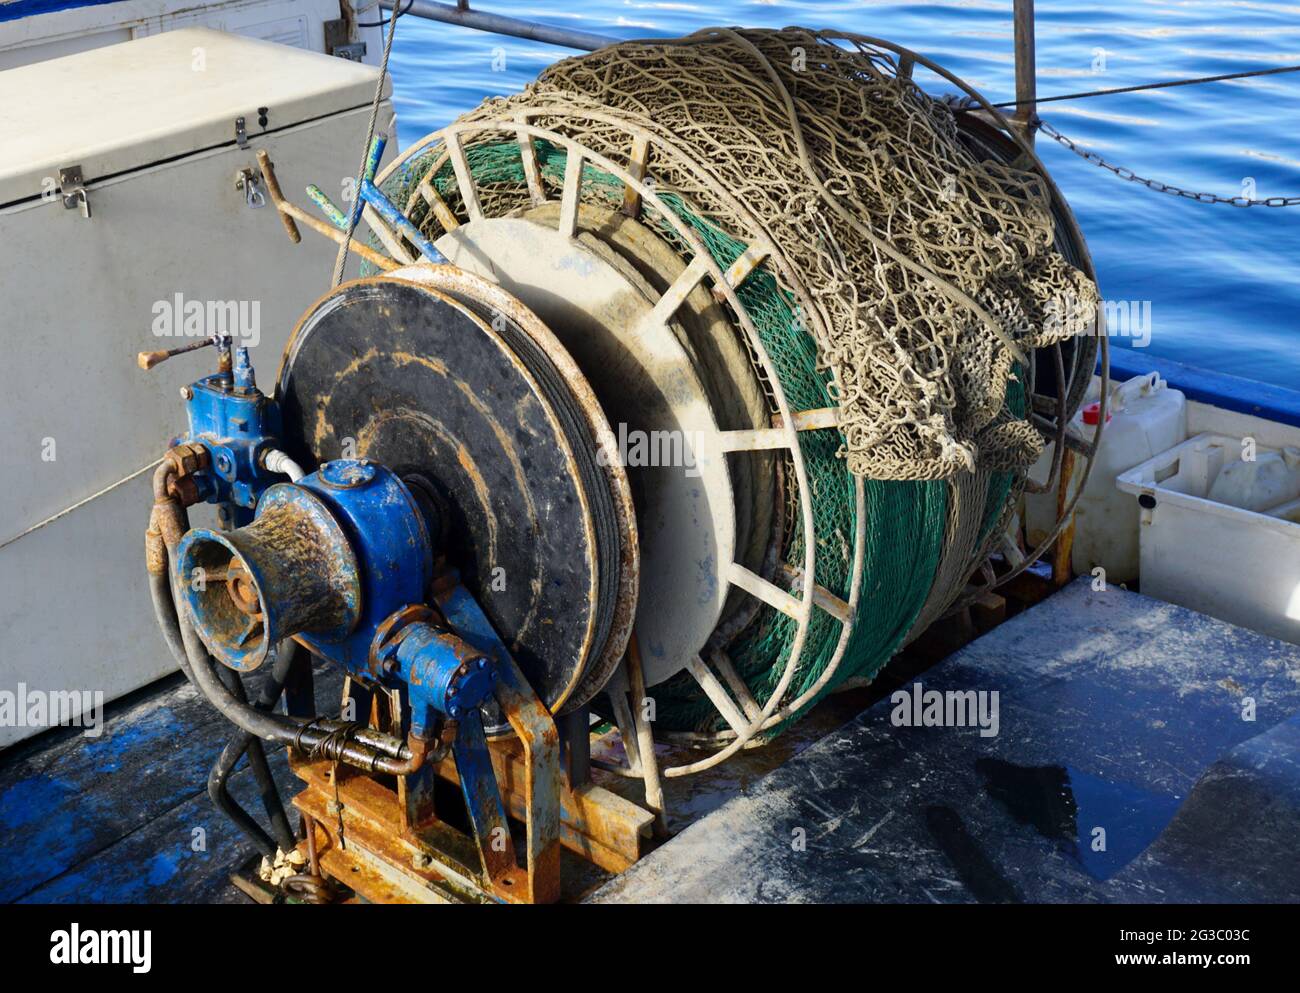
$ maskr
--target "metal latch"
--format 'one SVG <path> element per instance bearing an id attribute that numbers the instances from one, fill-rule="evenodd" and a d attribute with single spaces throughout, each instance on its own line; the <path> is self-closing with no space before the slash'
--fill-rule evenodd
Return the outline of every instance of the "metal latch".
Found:
<path id="1" fill-rule="evenodd" d="M 244 193 L 246 206 L 252 209 L 264 207 L 266 202 L 265 196 L 259 187 L 261 181 L 260 176 L 249 167 L 245 167 L 238 171 L 235 178 L 235 188 Z"/>
<path id="2" fill-rule="evenodd" d="M 91 210 L 88 199 L 88 193 L 84 185 L 82 169 L 81 165 L 76 165 L 60 169 L 59 174 L 60 192 L 65 209 L 75 209 L 79 207 L 83 217 L 87 219 L 91 217 Z"/>
<path id="3" fill-rule="evenodd" d="M 248 144 L 246 119 L 243 115 L 234 120 L 234 135 L 237 147 L 241 149 L 247 148 Z M 257 109 L 258 115 L 258 126 L 263 129 L 267 128 L 269 121 L 269 107 L 260 107 Z"/>

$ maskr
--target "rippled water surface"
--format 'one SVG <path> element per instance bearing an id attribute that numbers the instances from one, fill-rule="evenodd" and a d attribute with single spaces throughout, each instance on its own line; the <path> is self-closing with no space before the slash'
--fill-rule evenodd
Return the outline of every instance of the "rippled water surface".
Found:
<path id="1" fill-rule="evenodd" d="M 1274 209 L 1202 204 L 1158 194 L 1087 163 L 1042 137 L 1040 151 L 1081 221 L 1108 301 L 1149 302 L 1151 353 L 1300 390 L 1300 207 Z M 1300 73 L 1044 105 L 1040 113 L 1059 130 L 1118 164 L 1168 183 L 1227 196 L 1300 195 Z M 1066 3 L 1039 1 L 1037 35 L 1040 96 L 1300 63 L 1300 4 L 1239 0 L 1105 0 Z M 778 27 L 793 24 L 857 31 L 908 46 L 936 60 L 996 102 L 1013 97 L 1011 0 L 921 3 L 567 1 L 552 3 L 475 0 L 483 9 L 623 38 L 676 35 L 719 24 Z M 401 18 L 392 62 L 402 144 L 443 125 L 487 96 L 516 92 L 550 62 L 571 52 L 537 43 L 476 32 L 412 18 Z M 931 79 L 921 81 L 936 94 L 951 89 Z"/>

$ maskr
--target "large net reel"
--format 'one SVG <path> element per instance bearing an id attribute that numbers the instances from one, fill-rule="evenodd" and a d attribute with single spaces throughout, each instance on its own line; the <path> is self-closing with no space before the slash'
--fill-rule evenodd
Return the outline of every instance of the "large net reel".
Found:
<path id="1" fill-rule="evenodd" d="M 411 147 L 379 177 L 379 186 L 453 263 L 494 283 L 542 321 L 581 370 L 608 420 L 636 507 L 640 562 L 635 628 L 660 730 L 709 734 L 719 747 L 705 759 L 664 771 L 669 777 L 697 771 L 772 733 L 851 677 L 868 677 L 928 625 L 996 580 L 986 565 L 1046 439 L 1064 453 L 1064 429 L 1091 378 L 1101 337 L 1079 333 L 1093 325 L 1096 299 L 1088 255 L 1071 214 L 1032 151 L 976 93 L 936 65 L 878 39 L 787 31 L 712 30 L 680 40 L 628 42 L 555 65 L 517 97 L 492 101 Z M 918 63 L 952 82 L 985 114 L 968 114 L 927 96 L 910 79 Z M 677 438 L 678 465 L 629 460 L 625 436 Z M 417 252 L 390 229 L 374 224 L 376 246 L 401 263 L 417 262 Z"/>

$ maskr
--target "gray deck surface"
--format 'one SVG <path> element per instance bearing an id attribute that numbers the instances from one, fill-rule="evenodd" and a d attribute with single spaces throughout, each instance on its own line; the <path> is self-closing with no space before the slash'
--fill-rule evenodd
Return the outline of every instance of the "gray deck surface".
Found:
<path id="1" fill-rule="evenodd" d="M 102 735 L 91 739 L 74 730 L 49 731 L 0 753 L 0 902 L 126 903 L 250 902 L 229 881 L 229 875 L 255 853 L 252 845 L 211 805 L 206 792 L 207 772 L 233 730 L 178 674 L 108 706 Z M 723 805 L 729 798 L 866 706 L 862 690 L 830 699 L 771 747 L 744 753 L 716 771 L 666 783 L 672 829 L 677 830 Z M 565 852 L 562 875 L 565 900 L 576 900 L 609 878 L 609 874 Z M 336 668 L 323 663 L 315 669 L 318 713 L 336 714 L 342 676 Z M 230 781 L 232 794 L 260 823 L 266 824 L 248 768 L 242 763 Z M 302 785 L 288 770 L 284 749 L 272 749 L 270 764 L 286 802 Z M 602 784 L 640 802 L 640 783 L 597 771 Z M 673 761 L 671 748 L 661 745 L 662 760 Z"/>
<path id="2" fill-rule="evenodd" d="M 882 700 L 692 826 L 591 896 L 594 902 L 737 902 L 1300 901 L 1300 716 L 1300 649 L 1118 588 L 1093 593 L 1086 577 L 977 640 L 919 677 L 925 689 L 999 692 L 999 734 L 982 738 L 977 728 L 893 726 L 891 700 Z M 1242 719 L 1253 699 L 1255 720 Z"/>

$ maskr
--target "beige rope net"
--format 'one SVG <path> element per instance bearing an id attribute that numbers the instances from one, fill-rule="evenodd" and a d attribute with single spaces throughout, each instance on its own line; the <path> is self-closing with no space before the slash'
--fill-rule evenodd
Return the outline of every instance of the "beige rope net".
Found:
<path id="1" fill-rule="evenodd" d="M 526 105 L 533 123 L 562 133 L 618 162 L 628 159 L 627 129 L 609 118 L 635 125 L 683 152 L 651 162 L 652 178 L 721 229 L 743 234 L 757 222 L 764 240 L 785 258 L 783 269 L 812 307 L 798 316 L 813 336 L 841 408 L 842 454 L 852 473 L 877 480 L 940 480 L 968 471 L 1024 469 L 1040 455 L 1043 442 L 1029 422 L 1009 414 L 1005 402 L 1014 367 L 1035 350 L 1091 328 L 1098 295 L 1091 281 L 1056 253 L 1048 189 L 1036 174 L 976 158 L 959 137 L 952 110 L 895 73 L 893 62 L 864 46 L 843 46 L 807 29 L 713 29 L 681 39 L 623 43 L 554 65 L 517 96 L 487 102 L 466 118 L 509 120 Z"/>

